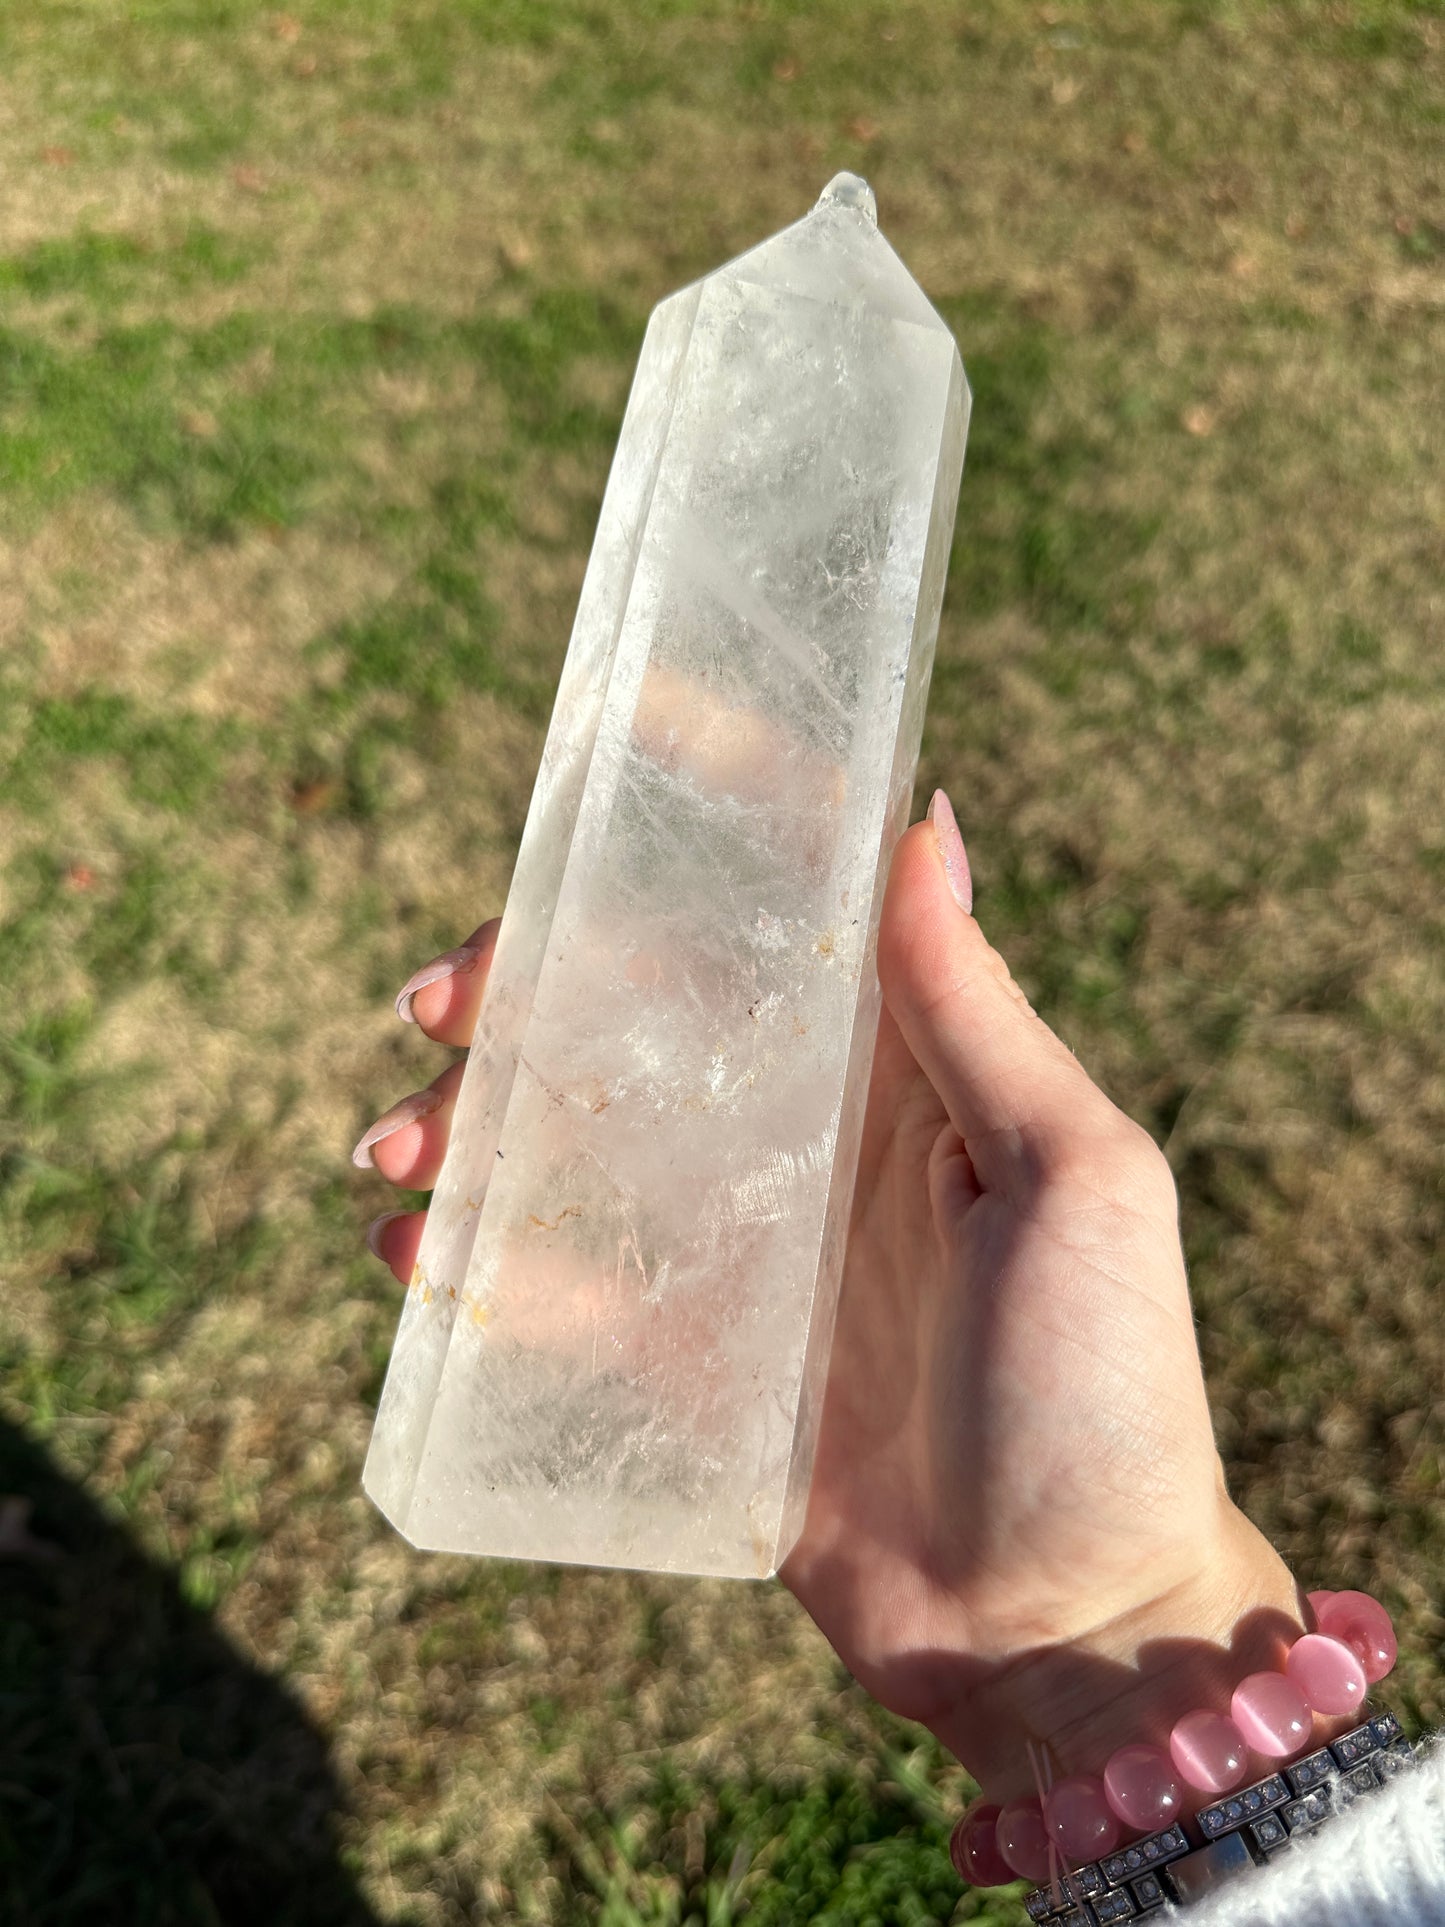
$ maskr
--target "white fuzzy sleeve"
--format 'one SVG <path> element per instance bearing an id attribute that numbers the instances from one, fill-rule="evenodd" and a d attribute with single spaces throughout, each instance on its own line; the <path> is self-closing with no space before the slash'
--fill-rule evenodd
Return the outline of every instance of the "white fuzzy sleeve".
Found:
<path id="1" fill-rule="evenodd" d="M 1445 1927 L 1445 1742 L 1435 1741 L 1414 1771 L 1407 1771 L 1263 1867 L 1244 1873 L 1187 1911 L 1190 1927 L 1381 1927 L 1417 1922 Z"/>

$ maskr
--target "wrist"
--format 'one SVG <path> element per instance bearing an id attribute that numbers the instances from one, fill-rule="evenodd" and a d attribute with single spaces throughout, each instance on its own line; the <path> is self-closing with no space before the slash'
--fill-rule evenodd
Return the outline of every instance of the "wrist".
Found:
<path id="1" fill-rule="evenodd" d="M 1034 1790 L 1029 1747 L 1046 1747 L 1054 1775 L 1099 1774 L 1116 1748 L 1140 1740 L 1165 1745 L 1173 1722 L 1196 1706 L 1228 1708 L 1234 1687 L 1249 1673 L 1277 1671 L 1306 1622 L 1307 1608 L 1296 1582 L 1274 1549 L 1227 1499 L 1221 1498 L 1218 1514 L 1202 1529 L 1190 1561 L 1136 1598 L 1111 1603 L 1107 1615 L 1015 1656 L 997 1670 L 970 1666 L 968 1688 L 947 1711 L 930 1723 L 938 1737 L 955 1752 L 991 1798 L 1002 1802 Z"/>
<path id="2" fill-rule="evenodd" d="M 971 1885 L 996 1885 L 1018 1874 L 1040 1884 L 1026 1900 L 1031 1919 L 1071 1906 L 1079 1918 L 1124 1919 L 1172 1900 L 1189 1905 L 1235 1873 L 1259 1863 L 1413 1763 L 1416 1756 L 1393 1713 L 1367 1705 L 1368 1687 L 1388 1675 L 1397 1654 L 1395 1631 L 1381 1602 L 1360 1591 L 1317 1591 L 1303 1598 L 1280 1560 L 1222 1495 L 1216 1534 L 1189 1576 L 1002 1672 L 993 1680 L 993 1704 L 968 1706 L 967 1724 L 1001 1763 L 974 1768 L 985 1793 L 960 1819 L 949 1844 L 954 1866 Z M 1022 1748 L 1028 1772 L 1011 1756 Z"/>

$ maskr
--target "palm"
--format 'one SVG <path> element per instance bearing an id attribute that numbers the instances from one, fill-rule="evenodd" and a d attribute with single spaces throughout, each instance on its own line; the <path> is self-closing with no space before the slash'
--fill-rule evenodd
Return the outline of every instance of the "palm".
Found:
<path id="1" fill-rule="evenodd" d="M 1256 1663 L 1275 1664 L 1278 1633 L 1298 1604 L 1289 1573 L 1223 1494 L 1195 1344 L 1168 1166 L 1027 1007 L 975 925 L 950 896 L 932 827 L 910 829 L 895 849 L 877 951 L 884 999 L 807 1523 L 782 1575 L 860 1681 L 894 1711 L 925 1721 L 982 1780 L 1018 1785 L 1025 1735 L 1046 1733 L 1062 1757 L 1093 1761 L 1142 1691 L 1214 1691 L 1236 1658 L 1198 1641 L 1212 1627 L 1229 1641 L 1246 1603 L 1272 1609 L 1249 1636 Z M 462 1067 L 457 1063 L 370 1127 L 356 1153 L 398 1184 L 429 1189 L 441 1167 Z M 438 1042 L 466 1046 L 474 1030 L 497 927 L 489 924 L 406 986 L 416 1020 Z M 412 1275 L 423 1214 L 402 1211 L 377 1222 L 371 1242 L 401 1280 Z M 1181 1628 L 1192 1635 L 1192 1661 L 1177 1648 Z"/>
<path id="2" fill-rule="evenodd" d="M 885 1008 L 880 1027 L 840 1307 L 806 1528 L 784 1575 L 861 1683 L 895 1711 L 945 1725 L 929 1653 L 949 1654 L 948 1681 L 957 1683 L 959 1651 L 975 1653 L 990 1673 L 1043 1634 L 1068 1638 L 1070 1611 L 1138 1587 L 1140 1564 L 1168 1554 L 1171 1525 L 1182 1540 L 1214 1482 L 1214 1462 L 1174 1221 L 1096 1195 L 1078 1178 L 1043 1179 L 1024 1207 L 981 1189 L 944 1107 Z"/>

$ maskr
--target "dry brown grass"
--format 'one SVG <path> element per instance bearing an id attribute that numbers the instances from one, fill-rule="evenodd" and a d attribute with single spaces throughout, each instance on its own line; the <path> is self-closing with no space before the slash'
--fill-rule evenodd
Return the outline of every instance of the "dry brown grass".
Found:
<path id="1" fill-rule="evenodd" d="M 568 9 L 533 43 L 403 6 L 304 19 L 291 39 L 268 11 L 133 30 L 60 5 L 5 29 L 0 260 L 96 232 L 142 243 L 140 264 L 9 291 L 6 325 L 64 359 L 125 330 L 161 323 L 181 346 L 259 314 L 276 339 L 174 389 L 155 363 L 156 419 L 232 409 L 261 444 L 288 428 L 275 370 L 293 370 L 320 473 L 285 523 L 251 517 L 214 536 L 95 476 L 25 478 L 0 554 L 9 733 L 45 704 L 116 695 L 136 731 L 157 718 L 236 726 L 179 803 L 139 793 L 128 754 L 72 750 L 0 805 L 9 863 L 0 894 L 17 1030 L 88 1010 L 59 1111 L 14 1072 L 26 1144 L 89 1175 L 67 1219 L 41 1215 L 23 1170 L 7 1193 L 7 1351 L 28 1360 L 8 1407 L 207 1606 L 239 1652 L 289 1679 L 332 1749 L 360 1886 L 384 1919 L 584 1918 L 579 1863 L 537 1834 L 646 1797 L 665 1761 L 721 1782 L 820 1773 L 875 1745 L 866 1710 L 784 1594 L 612 1575 L 533 1572 L 415 1556 L 368 1511 L 356 1484 L 393 1298 L 357 1246 L 383 1188 L 345 1176 L 345 1149 L 375 1107 L 433 1074 L 434 1054 L 389 1017 L 388 987 L 500 903 L 607 464 L 604 432 L 553 433 L 564 404 L 616 422 L 642 317 L 660 293 L 797 214 L 837 165 L 871 174 L 888 229 L 975 359 L 976 426 L 922 778 L 950 784 L 974 855 L 982 917 L 1084 1060 L 1167 1141 L 1180 1181 L 1220 1442 L 1237 1491 L 1311 1582 L 1383 1586 L 1402 1618 L 1395 1701 L 1417 1722 L 1442 1719 L 1441 1132 L 1445 1122 L 1438 544 L 1444 502 L 1431 447 L 1441 319 L 1438 21 L 1405 8 L 934 7 L 886 12 L 717 7 L 602 28 Z M 64 1284 L 102 1266 L 109 1209 L 150 1183 L 213 1257 L 259 1225 L 264 1257 L 225 1288 L 126 1334 L 100 1404 L 71 1381 L 107 1328 Z M 400 681 L 351 688 L 356 626 L 411 605 L 458 479 L 502 498 L 445 539 L 444 558 L 485 593 L 505 682 L 426 703 Z M 545 336 L 538 303 L 560 291 L 615 319 L 600 336 L 563 341 L 537 401 L 500 347 L 445 334 L 480 315 Z M 423 316 L 435 332 L 402 351 L 349 347 L 333 325 L 391 310 Z M 197 227 L 239 249 L 236 273 L 179 277 L 167 263 Z M 1040 529 L 1056 543 L 1030 584 L 1017 559 Z"/>

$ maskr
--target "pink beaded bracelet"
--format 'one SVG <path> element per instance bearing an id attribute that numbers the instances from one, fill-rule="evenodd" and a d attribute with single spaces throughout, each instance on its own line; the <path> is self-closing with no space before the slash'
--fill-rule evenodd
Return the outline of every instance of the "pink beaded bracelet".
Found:
<path id="1" fill-rule="evenodd" d="M 1289 1760 L 1310 1746 L 1315 1714 L 1332 1718 L 1353 1713 L 1363 1704 L 1368 1686 L 1386 1677 L 1396 1661 L 1397 1643 L 1388 1613 L 1367 1593 L 1317 1591 L 1307 1595 L 1317 1629 L 1293 1641 L 1282 1672 L 1253 1672 L 1235 1688 L 1227 1715 L 1206 1707 L 1187 1712 L 1172 1726 L 1167 1747 L 1135 1742 L 1116 1749 L 1100 1776 L 1074 1775 L 1051 1782 L 1046 1764 L 1034 1767 L 1040 1793 L 999 1805 L 982 1799 L 969 1808 L 955 1829 L 949 1848 L 956 1870 L 970 1884 L 992 1887 L 1023 1877 L 1039 1883 L 1057 1878 L 1060 1865 L 1077 1866 L 1113 1852 L 1126 1830 L 1147 1835 L 1182 1821 L 1198 1802 L 1188 1795 L 1221 1796 L 1240 1786 L 1249 1772 L 1251 1751 L 1273 1762 Z"/>

